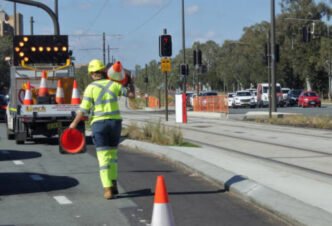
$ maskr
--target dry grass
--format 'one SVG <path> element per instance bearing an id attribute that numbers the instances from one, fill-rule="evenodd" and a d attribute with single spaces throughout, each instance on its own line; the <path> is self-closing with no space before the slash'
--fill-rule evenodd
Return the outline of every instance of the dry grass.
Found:
<path id="1" fill-rule="evenodd" d="M 167 127 L 159 121 L 156 123 L 152 123 L 150 122 L 140 126 L 136 123 L 130 123 L 127 127 L 123 128 L 123 133 L 122 135 L 127 137 L 131 139 L 138 140 L 146 141 L 162 145 L 166 145 L 189 146 L 195 146 L 195 145 L 187 143 L 184 141 L 182 132 L 180 128 Z"/>
<path id="2" fill-rule="evenodd" d="M 278 125 L 286 125 L 300 127 L 312 128 L 327 129 L 332 129 L 332 117 L 326 116 L 315 117 L 313 116 L 305 116 L 293 115 L 295 116 L 289 115 L 291 116 L 286 116 L 282 118 L 266 118 L 256 119 L 256 122 L 273 124 Z"/>

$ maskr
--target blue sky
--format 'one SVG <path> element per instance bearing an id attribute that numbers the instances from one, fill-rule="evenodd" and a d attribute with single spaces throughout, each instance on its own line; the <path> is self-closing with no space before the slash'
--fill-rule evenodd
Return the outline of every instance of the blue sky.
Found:
<path id="1" fill-rule="evenodd" d="M 122 61 L 125 67 L 132 69 L 137 65 L 143 66 L 152 60 L 159 60 L 158 38 L 165 27 L 168 33 L 172 35 L 173 41 L 173 57 L 177 54 L 182 47 L 181 6 L 181 0 L 58 0 L 59 8 L 60 34 L 69 35 L 70 47 L 74 52 L 77 64 L 87 64 L 92 57 L 102 59 L 102 32 L 106 33 L 106 43 L 111 47 L 111 56 Z M 204 42 L 208 40 L 212 40 L 221 45 L 225 39 L 238 40 L 243 32 L 243 28 L 270 19 L 270 0 L 185 0 L 185 42 L 187 49 L 196 41 Z M 24 33 L 30 35 L 30 16 L 34 17 L 34 34 L 54 34 L 53 24 L 49 16 L 41 9 L 17 3 L 17 11 L 24 15 Z M 13 3 L 1 0 L 0 7 L 11 15 L 13 10 Z M 43 0 L 42 2 L 53 9 L 55 0 Z M 276 1 L 277 15 L 279 7 L 279 1 Z"/>

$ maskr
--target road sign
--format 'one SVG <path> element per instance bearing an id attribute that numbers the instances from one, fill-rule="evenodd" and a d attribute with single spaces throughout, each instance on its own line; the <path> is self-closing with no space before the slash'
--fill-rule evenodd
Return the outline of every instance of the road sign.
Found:
<path id="1" fill-rule="evenodd" d="M 171 59 L 169 58 L 161 58 L 161 71 L 164 72 L 171 72 Z"/>

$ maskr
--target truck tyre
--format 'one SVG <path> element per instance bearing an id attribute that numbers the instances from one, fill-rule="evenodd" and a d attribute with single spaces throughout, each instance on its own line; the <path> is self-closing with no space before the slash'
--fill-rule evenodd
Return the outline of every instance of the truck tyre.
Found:
<path id="1" fill-rule="evenodd" d="M 9 127 L 6 128 L 7 132 L 7 139 L 10 140 L 14 140 L 15 138 L 15 134 L 11 131 L 7 128 Z"/>

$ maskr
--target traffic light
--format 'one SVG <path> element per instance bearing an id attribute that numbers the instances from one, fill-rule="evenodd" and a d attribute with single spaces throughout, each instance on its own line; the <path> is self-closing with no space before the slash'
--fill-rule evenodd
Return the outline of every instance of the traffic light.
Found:
<path id="1" fill-rule="evenodd" d="M 193 53 L 193 60 L 194 66 L 199 65 L 199 66 L 202 65 L 202 53 L 200 49 L 196 50 L 194 50 Z"/>
<path id="2" fill-rule="evenodd" d="M 172 39 L 171 35 L 166 35 L 164 34 L 159 36 L 159 53 L 160 57 L 171 57 L 172 55 Z"/>
<path id="3" fill-rule="evenodd" d="M 180 67 L 180 73 L 181 75 L 185 75 L 185 76 L 189 75 L 189 68 L 188 64 L 181 64 Z"/>
<path id="4" fill-rule="evenodd" d="M 275 56 L 276 62 L 279 62 L 280 60 L 280 48 L 279 44 L 276 44 L 275 47 Z"/>
<path id="5" fill-rule="evenodd" d="M 14 56 L 13 58 L 15 66 L 21 65 L 22 61 L 26 64 L 45 64 L 60 65 L 65 64 L 69 57 L 68 44 L 68 36 L 64 35 L 22 35 L 18 36 L 14 36 L 13 42 Z"/>
<path id="6" fill-rule="evenodd" d="M 302 38 L 303 42 L 310 42 L 311 40 L 311 34 L 310 27 L 306 27 L 308 26 L 302 28 Z"/>

